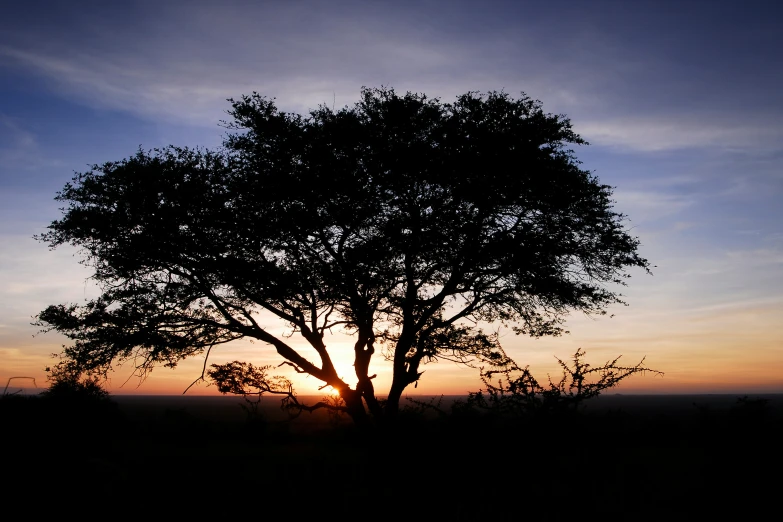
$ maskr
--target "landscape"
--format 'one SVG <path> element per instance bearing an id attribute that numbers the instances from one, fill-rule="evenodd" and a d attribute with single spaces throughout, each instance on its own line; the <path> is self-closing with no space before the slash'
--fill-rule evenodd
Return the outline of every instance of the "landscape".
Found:
<path id="1" fill-rule="evenodd" d="M 696 520 L 736 516 L 755 518 L 777 512 L 783 462 L 783 185 L 783 7 L 759 0 L 555 1 L 293 2 L 34 0 L 9 4 L 0 18 L 0 386 L 3 508 L 14 516 L 85 518 L 251 516 L 381 519 Z"/>

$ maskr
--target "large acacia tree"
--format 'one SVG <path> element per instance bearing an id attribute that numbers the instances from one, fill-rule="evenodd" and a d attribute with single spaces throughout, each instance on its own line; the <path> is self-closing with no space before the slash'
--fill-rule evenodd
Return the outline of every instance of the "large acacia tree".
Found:
<path id="1" fill-rule="evenodd" d="M 142 373 L 159 364 L 171 365 L 224 343 L 250 337 L 274 348 L 286 364 L 339 390 L 352 417 L 395 415 L 403 391 L 420 378 L 422 364 L 437 357 L 465 361 L 501 356 L 496 338 L 474 327 L 478 322 L 499 322 L 530 336 L 558 335 L 569 311 L 599 314 L 621 299 L 614 285 L 623 284 L 629 267 L 649 268 L 637 251 L 640 242 L 626 232 L 625 217 L 613 210 L 610 187 L 582 168 L 569 147 L 584 144 L 566 117 L 543 112 L 541 104 L 523 95 L 516 100 L 505 93 L 466 93 L 450 104 L 418 94 L 399 95 L 390 89 L 363 89 L 359 103 L 336 111 L 323 106 L 305 116 L 280 111 L 271 100 L 256 94 L 232 101 L 227 137 L 221 150 L 170 148 L 145 152 L 77 174 L 56 197 L 65 204 L 62 216 L 39 238 L 53 247 L 66 243 L 80 247 L 103 294 L 85 305 L 54 305 L 41 312 L 37 321 L 46 329 L 60 331 L 74 342 L 63 350 L 64 361 L 75 371 L 101 372 L 130 359 Z M 355 382 L 337 376 L 326 334 L 335 327 L 353 334 Z M 257 383 L 258 368 L 237 363 L 215 367 L 211 374 L 228 388 Z M 394 379 L 380 402 L 368 368 L 377 351 L 392 361 Z M 273 315 L 315 350 L 301 353 L 288 336 L 275 335 L 258 320 L 261 312 Z"/>

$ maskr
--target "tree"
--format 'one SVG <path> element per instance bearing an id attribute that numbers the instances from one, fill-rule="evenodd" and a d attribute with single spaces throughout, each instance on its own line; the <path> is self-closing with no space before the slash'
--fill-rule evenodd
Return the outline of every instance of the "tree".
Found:
<path id="1" fill-rule="evenodd" d="M 635 374 L 650 372 L 659 375 L 664 373 L 644 366 L 644 358 L 633 366 L 623 366 L 619 364 L 619 356 L 597 368 L 583 361 L 585 351 L 580 348 L 571 356 L 571 365 L 556 357 L 561 370 L 561 379 L 555 383 L 549 375 L 547 385 L 541 385 L 531 372 L 528 366 L 521 368 L 510 358 L 504 357 L 490 369 L 482 368 L 480 377 L 484 385 L 484 390 L 469 394 L 466 404 L 459 407 L 477 408 L 499 414 L 515 417 L 525 414 L 576 411 L 584 401 L 599 395 L 605 390 L 615 387 L 623 380 Z"/>
<path id="2" fill-rule="evenodd" d="M 626 231 L 624 215 L 613 211 L 610 188 L 580 166 L 569 146 L 585 144 L 565 116 L 545 113 L 538 101 L 497 92 L 463 94 L 450 104 L 418 94 L 364 88 L 359 103 L 336 111 L 322 105 L 305 116 L 280 111 L 273 101 L 255 93 L 232 102 L 224 147 L 216 151 L 173 147 L 145 152 L 77 174 L 55 198 L 68 206 L 39 238 L 53 248 L 65 243 L 80 247 L 103 294 L 85 305 L 54 305 L 39 313 L 37 325 L 61 332 L 74 342 L 62 352 L 66 362 L 81 371 L 105 372 L 118 362 L 132 360 L 142 376 L 155 365 L 175 366 L 179 361 L 244 337 L 271 344 L 286 364 L 337 389 L 354 420 L 396 415 L 403 390 L 420 379 L 424 363 L 439 358 L 463 362 L 496 360 L 502 355 L 496 335 L 483 333 L 477 322 L 508 324 L 516 333 L 537 336 L 562 334 L 564 319 L 571 310 L 602 315 L 609 304 L 623 302 L 614 284 L 625 284 L 628 267 L 649 268 L 637 251 L 640 242 Z M 338 327 L 353 335 L 356 384 L 352 386 L 336 372 L 324 334 Z M 377 398 L 369 368 L 377 349 L 393 364 L 393 379 L 385 402 Z M 275 317 L 315 349 L 313 361 L 259 322 L 260 311 Z M 227 375 L 228 367 L 216 366 L 213 375 Z"/>
<path id="3" fill-rule="evenodd" d="M 61 436 L 79 438 L 83 440 L 89 440 L 121 425 L 123 417 L 117 404 L 103 387 L 97 375 L 84 375 L 75 370 L 74 366 L 66 364 L 58 364 L 51 368 L 47 368 L 49 387 L 40 393 L 39 414 L 43 417 L 41 421 L 47 423 L 46 430 L 56 430 Z"/>
<path id="4" fill-rule="evenodd" d="M 59 401 L 82 402 L 104 402 L 110 400 L 110 394 L 104 389 L 96 376 L 84 376 L 76 374 L 61 366 L 63 371 L 58 371 L 59 368 L 52 369 L 49 377 L 50 387 L 39 394 L 43 397 Z"/>

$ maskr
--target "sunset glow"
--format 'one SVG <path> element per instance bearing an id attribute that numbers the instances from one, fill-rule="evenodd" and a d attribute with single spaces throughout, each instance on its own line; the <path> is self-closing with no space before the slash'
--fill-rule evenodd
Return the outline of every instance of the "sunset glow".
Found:
<path id="1" fill-rule="evenodd" d="M 41 11 L 17 1 L 5 7 L 0 22 L 0 363 L 0 386 L 12 377 L 29 376 L 45 387 L 46 372 L 67 339 L 54 333 L 38 333 L 32 318 L 51 303 L 82 303 L 98 294 L 90 269 L 80 264 L 81 253 L 66 244 L 53 250 L 32 238 L 61 216 L 54 194 L 89 165 L 129 157 L 137 150 L 169 145 L 218 147 L 225 133 L 226 99 L 256 92 L 276 98 L 279 108 L 303 114 L 321 104 L 338 108 L 357 101 L 361 86 L 389 86 L 451 101 L 460 92 L 500 90 L 541 100 L 547 112 L 567 115 L 578 133 L 591 144 L 575 149 L 576 157 L 614 191 L 615 208 L 628 216 L 628 229 L 641 240 L 640 254 L 650 261 L 652 275 L 633 269 L 623 294 L 628 306 L 613 306 L 604 317 L 570 316 L 564 337 L 516 337 L 509 325 L 480 325 L 487 331 L 498 330 L 505 351 L 542 380 L 559 374 L 555 357 L 566 359 L 580 347 L 595 366 L 622 354 L 622 362 L 645 364 L 665 374 L 636 376 L 621 383 L 618 393 L 783 393 L 783 123 L 780 6 L 744 8 L 737 2 L 715 2 L 709 9 L 687 2 L 675 10 L 660 9 L 657 2 L 573 2 L 558 5 L 498 2 L 495 8 L 436 0 L 417 7 L 351 2 L 336 6 L 312 2 L 269 5 L 229 2 L 195 6 L 178 1 L 164 2 L 151 17 L 143 3 L 97 3 L 91 13 L 80 13 L 63 3 Z M 195 381 L 188 394 L 218 394 L 217 389 L 198 379 L 206 365 L 202 354 L 170 368 L 159 367 L 141 380 L 130 363 L 116 369 L 106 387 L 114 394 L 180 394 Z M 423 366 L 423 376 L 409 394 L 462 395 L 480 388 L 479 369 L 439 360 Z M 276 367 L 283 361 L 270 345 L 242 340 L 214 347 L 206 364 L 239 360 Z M 353 337 L 336 327 L 324 337 L 340 377 L 355 385 Z M 337 390 L 282 366 L 275 373 L 292 379 L 298 394 L 339 396 Z M 370 367 L 376 392 L 381 396 L 391 383 L 391 367 L 379 346 Z M 290 335 L 290 327 L 268 313 L 253 317 L 276 335 Z M 286 340 L 314 362 L 318 355 L 294 335 Z"/>

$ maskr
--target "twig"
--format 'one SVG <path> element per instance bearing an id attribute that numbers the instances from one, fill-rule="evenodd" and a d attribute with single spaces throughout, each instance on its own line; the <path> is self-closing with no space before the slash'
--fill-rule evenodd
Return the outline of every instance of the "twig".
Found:
<path id="1" fill-rule="evenodd" d="M 214 345 L 212 342 L 209 347 L 205 356 L 204 362 L 201 375 L 196 379 L 184 390 L 182 394 L 185 395 L 188 390 L 194 385 L 198 382 L 205 380 L 206 368 L 209 356 Z"/>

